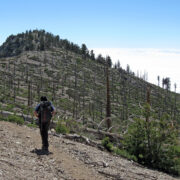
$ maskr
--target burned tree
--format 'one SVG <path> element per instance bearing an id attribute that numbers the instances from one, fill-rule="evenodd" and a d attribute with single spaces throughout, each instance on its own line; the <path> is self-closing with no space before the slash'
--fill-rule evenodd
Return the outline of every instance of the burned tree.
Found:
<path id="1" fill-rule="evenodd" d="M 110 101 L 110 90 L 109 75 L 109 66 L 110 64 L 108 62 L 108 58 L 107 58 L 106 73 L 106 118 L 107 128 L 110 129 L 111 127 L 111 108 L 110 104 L 111 106 Z"/>

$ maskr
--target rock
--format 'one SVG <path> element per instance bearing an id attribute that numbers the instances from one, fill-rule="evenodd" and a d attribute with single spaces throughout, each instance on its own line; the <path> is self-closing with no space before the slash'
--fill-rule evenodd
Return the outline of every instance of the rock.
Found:
<path id="1" fill-rule="evenodd" d="M 103 163 L 103 167 L 108 167 L 108 163 L 104 162 Z"/>
<path id="2" fill-rule="evenodd" d="M 51 129 L 51 132 L 54 133 L 56 132 L 55 129 Z"/>

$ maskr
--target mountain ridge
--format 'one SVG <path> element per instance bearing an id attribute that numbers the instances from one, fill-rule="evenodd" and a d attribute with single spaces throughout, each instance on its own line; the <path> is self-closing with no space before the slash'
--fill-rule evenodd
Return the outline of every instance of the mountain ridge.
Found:
<path id="1" fill-rule="evenodd" d="M 6 40 L 0 47 L 0 57 L 10 57 L 18 55 L 23 52 L 26 51 L 40 51 L 49 50 L 55 48 L 62 48 L 65 50 L 69 50 L 78 54 L 82 54 L 87 57 L 92 59 L 95 60 L 95 55 L 92 49 L 89 53 L 89 51 L 84 43 L 81 47 L 78 45 L 65 39 L 61 39 L 58 34 L 56 36 L 51 33 L 47 32 L 44 30 L 34 30 L 32 31 L 30 30 L 16 35 L 10 35 Z"/>

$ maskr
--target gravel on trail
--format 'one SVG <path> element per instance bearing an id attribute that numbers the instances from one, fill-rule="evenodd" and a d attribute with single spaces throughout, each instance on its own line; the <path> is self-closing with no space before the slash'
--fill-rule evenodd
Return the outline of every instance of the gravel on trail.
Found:
<path id="1" fill-rule="evenodd" d="M 50 154 L 44 154 L 40 153 L 41 143 L 41 139 L 39 129 L 35 128 L 30 128 L 25 125 L 21 126 L 8 122 L 0 121 L 0 180 L 13 180 L 17 179 L 26 180 L 76 180 L 106 180 L 110 179 L 119 180 L 171 180 L 178 179 L 164 173 L 146 168 L 136 163 L 100 150 L 98 148 L 89 146 L 84 144 L 67 139 L 60 135 L 59 137 L 53 135 L 53 133 L 49 132 L 49 142 L 50 146 L 49 148 Z"/>

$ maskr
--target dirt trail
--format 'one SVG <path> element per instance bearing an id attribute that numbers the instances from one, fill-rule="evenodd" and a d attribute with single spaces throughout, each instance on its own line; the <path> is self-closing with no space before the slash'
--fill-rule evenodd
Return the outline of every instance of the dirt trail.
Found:
<path id="1" fill-rule="evenodd" d="M 142 180 L 143 179 L 148 179 L 156 180 L 154 179 L 170 180 L 174 178 L 166 174 L 160 172 L 147 169 L 135 163 L 119 157 L 114 156 L 106 152 L 101 151 L 95 148 L 76 142 L 65 139 L 62 137 L 57 137 L 50 134 L 49 137 L 50 145 L 49 149 L 51 153 L 48 155 L 40 155 L 33 150 L 41 148 L 41 141 L 39 133 L 39 129 L 35 129 L 29 128 L 25 126 L 19 126 L 15 124 L 7 122 L 0 121 L 0 180 L 5 180 L 26 179 L 30 180 L 39 179 L 62 180 L 66 179 L 71 180 L 81 180 L 122 179 L 124 180 L 129 179 L 135 180 L 136 179 Z"/>

